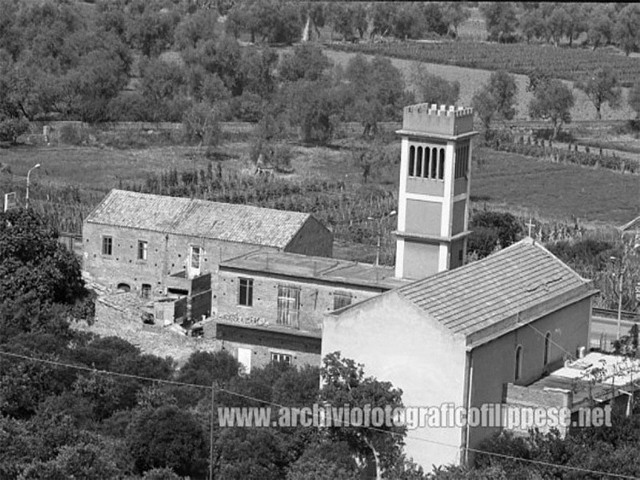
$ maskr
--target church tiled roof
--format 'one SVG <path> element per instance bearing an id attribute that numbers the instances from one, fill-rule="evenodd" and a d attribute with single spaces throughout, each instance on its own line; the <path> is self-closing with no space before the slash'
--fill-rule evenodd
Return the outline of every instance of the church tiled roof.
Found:
<path id="1" fill-rule="evenodd" d="M 222 203 L 186 198 L 155 195 L 113 189 L 86 219 L 86 222 L 190 236 L 281 248 L 286 247 L 302 227 L 313 216 L 309 214 L 243 205 Z"/>
<path id="2" fill-rule="evenodd" d="M 591 282 L 581 277 L 542 246 L 530 238 L 525 239 L 483 259 L 453 270 L 443 272 L 395 289 L 397 293 L 456 334 L 467 336 L 467 344 L 478 344 L 532 321 L 539 316 L 572 301 L 587 297 L 596 293 L 591 287 Z"/>

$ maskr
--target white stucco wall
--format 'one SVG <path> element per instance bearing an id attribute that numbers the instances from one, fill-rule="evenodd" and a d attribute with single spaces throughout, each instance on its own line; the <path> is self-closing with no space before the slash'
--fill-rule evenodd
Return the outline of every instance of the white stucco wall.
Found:
<path id="1" fill-rule="evenodd" d="M 403 404 L 408 407 L 429 407 L 451 402 L 463 406 L 466 357 L 463 338 L 452 336 L 450 331 L 427 317 L 425 313 L 403 300 L 394 292 L 389 292 L 345 310 L 339 315 L 328 315 L 324 321 L 322 344 L 322 356 L 335 351 L 340 351 L 343 357 L 351 358 L 364 365 L 365 375 L 373 376 L 382 381 L 388 381 L 403 391 Z M 425 427 L 407 431 L 405 452 L 427 471 L 432 471 L 432 465 L 459 463 L 462 432 L 460 428 L 441 428 L 437 429 Z"/>

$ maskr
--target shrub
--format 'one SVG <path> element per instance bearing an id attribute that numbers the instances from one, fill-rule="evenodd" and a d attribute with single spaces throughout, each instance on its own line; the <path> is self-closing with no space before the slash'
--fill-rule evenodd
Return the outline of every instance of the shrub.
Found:
<path id="1" fill-rule="evenodd" d="M 15 145 L 19 136 L 25 133 L 29 130 L 29 123 L 26 119 L 22 118 L 8 118 L 0 121 L 0 141 L 8 141 Z"/>

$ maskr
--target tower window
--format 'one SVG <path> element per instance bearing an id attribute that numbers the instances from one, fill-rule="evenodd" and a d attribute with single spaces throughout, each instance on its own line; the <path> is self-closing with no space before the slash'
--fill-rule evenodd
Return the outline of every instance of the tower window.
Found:
<path id="1" fill-rule="evenodd" d="M 414 146 L 410 146 L 409 153 L 409 168 L 408 175 L 410 176 L 414 176 L 415 160 L 415 148 Z"/>
<path id="2" fill-rule="evenodd" d="M 515 355 L 515 368 L 514 377 L 515 381 L 517 381 L 521 379 L 522 375 L 522 362 L 523 350 L 521 345 L 516 346 Z"/>
<path id="3" fill-rule="evenodd" d="M 422 175 L 422 158 L 423 148 L 418 146 L 417 150 L 417 154 L 416 169 L 415 176 L 417 177 L 421 177 Z"/>
<path id="4" fill-rule="evenodd" d="M 431 169 L 430 178 L 435 179 L 437 175 L 437 153 L 438 149 L 434 147 L 433 149 L 432 147 Z"/>
<path id="5" fill-rule="evenodd" d="M 423 172 L 422 176 L 425 178 L 429 178 L 430 160 L 430 150 L 427 146 L 425 149 L 424 166 Z"/>
<path id="6" fill-rule="evenodd" d="M 438 171 L 438 179 L 443 180 L 444 178 L 445 157 L 445 149 L 441 147 L 440 151 L 440 155 Z"/>

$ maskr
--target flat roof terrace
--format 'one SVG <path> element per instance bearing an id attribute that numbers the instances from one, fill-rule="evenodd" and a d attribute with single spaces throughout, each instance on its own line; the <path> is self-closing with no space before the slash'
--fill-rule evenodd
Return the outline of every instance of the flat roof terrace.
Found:
<path id="1" fill-rule="evenodd" d="M 591 352 L 583 358 L 574 361 L 531 384 L 526 388 L 544 390 L 560 390 L 572 393 L 572 401 L 571 410 L 575 411 L 580 408 L 590 406 L 592 400 L 598 403 L 605 402 L 620 395 L 620 391 L 627 392 L 632 392 L 640 388 L 640 360 L 635 358 Z"/>
<path id="2" fill-rule="evenodd" d="M 339 259 L 310 256 L 285 252 L 273 252 L 260 251 L 247 254 L 222 262 L 219 267 L 221 271 L 249 272 L 260 275 L 271 275 L 304 279 L 325 283 L 336 284 L 336 283 L 379 290 L 389 290 L 409 283 L 409 281 L 397 278 L 393 267 L 381 266 Z"/>

